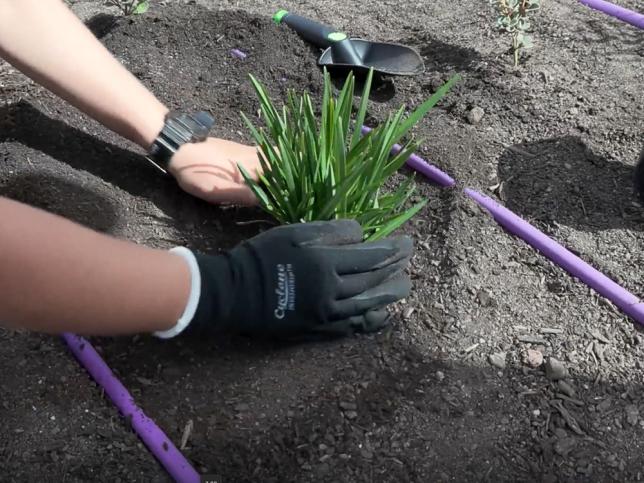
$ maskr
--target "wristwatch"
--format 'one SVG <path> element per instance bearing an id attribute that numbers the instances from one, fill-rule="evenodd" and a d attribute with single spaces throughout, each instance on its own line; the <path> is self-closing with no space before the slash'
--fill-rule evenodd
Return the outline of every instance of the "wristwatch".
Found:
<path id="1" fill-rule="evenodd" d="M 204 111 L 193 113 L 184 113 L 175 111 L 171 111 L 166 115 L 163 128 L 153 143 L 147 155 L 147 159 L 164 172 L 168 174 L 168 166 L 172 157 L 183 144 L 190 142 L 202 142 L 206 139 L 211 128 L 214 123 L 214 119 L 211 115 Z"/>

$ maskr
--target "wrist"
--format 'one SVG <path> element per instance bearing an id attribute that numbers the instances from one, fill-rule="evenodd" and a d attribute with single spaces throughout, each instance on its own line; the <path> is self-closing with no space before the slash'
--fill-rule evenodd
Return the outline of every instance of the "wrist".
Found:
<path id="1" fill-rule="evenodd" d="M 161 129 L 157 133 L 153 142 L 148 150 L 147 156 L 148 160 L 154 164 L 161 170 L 167 173 L 171 171 L 170 166 L 176 155 L 178 155 L 180 150 L 186 151 L 189 145 L 206 141 L 214 120 L 208 112 L 202 111 L 191 113 L 174 111 L 166 113 Z"/>
<path id="2" fill-rule="evenodd" d="M 141 118 L 136 124 L 135 131 L 132 141 L 134 142 L 147 152 L 149 151 L 164 126 L 165 119 L 169 111 L 170 110 L 161 103 L 160 102 L 145 111 Z"/>
<path id="3" fill-rule="evenodd" d="M 173 338 L 183 332 L 193 320 L 198 307 L 201 296 L 201 275 L 197 260 L 192 252 L 188 249 L 184 247 L 174 247 L 170 252 L 182 258 L 189 268 L 190 274 L 190 285 L 189 294 L 184 309 L 173 326 L 164 330 L 155 331 L 154 335 L 160 338 L 165 339 Z"/>

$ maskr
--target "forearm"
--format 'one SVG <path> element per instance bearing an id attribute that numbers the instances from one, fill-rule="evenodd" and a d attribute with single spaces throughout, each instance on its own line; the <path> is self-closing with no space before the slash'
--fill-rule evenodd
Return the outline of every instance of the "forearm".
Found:
<path id="1" fill-rule="evenodd" d="M 115 132 L 147 149 L 151 144 L 162 127 L 167 108 L 133 75 L 117 61 L 92 33 L 73 13 L 62 0 L 0 0 L 0 55 L 23 73 Z"/>
<path id="2" fill-rule="evenodd" d="M 191 279 L 188 267 L 182 258 L 167 251 L 148 248 L 101 234 L 49 213 L 0 197 L 0 307 L 0 324 L 50 333 L 71 332 L 90 335 L 113 335 L 143 333 L 165 330 L 173 326 L 182 315 L 189 296 Z"/>

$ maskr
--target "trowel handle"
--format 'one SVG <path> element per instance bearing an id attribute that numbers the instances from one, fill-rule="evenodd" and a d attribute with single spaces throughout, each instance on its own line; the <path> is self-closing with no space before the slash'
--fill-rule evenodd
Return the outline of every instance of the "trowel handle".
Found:
<path id="1" fill-rule="evenodd" d="M 294 30 L 305 40 L 321 48 L 326 48 L 337 42 L 347 39 L 347 35 L 332 28 L 295 14 L 290 13 L 285 10 L 280 10 L 272 17 L 276 24 L 285 24 Z"/>

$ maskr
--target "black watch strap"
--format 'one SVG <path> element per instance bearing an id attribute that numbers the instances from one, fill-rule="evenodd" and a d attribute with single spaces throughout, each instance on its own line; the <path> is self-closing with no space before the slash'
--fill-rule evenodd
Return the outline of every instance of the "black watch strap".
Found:
<path id="1" fill-rule="evenodd" d="M 148 153 L 148 158 L 153 164 L 166 173 L 168 172 L 168 166 L 172 157 L 183 144 L 190 142 L 200 142 L 206 139 L 211 128 L 214 123 L 214 118 L 206 112 L 202 111 L 192 114 L 181 113 L 173 111 L 167 114 L 165 120 L 163 128 L 153 143 Z"/>

